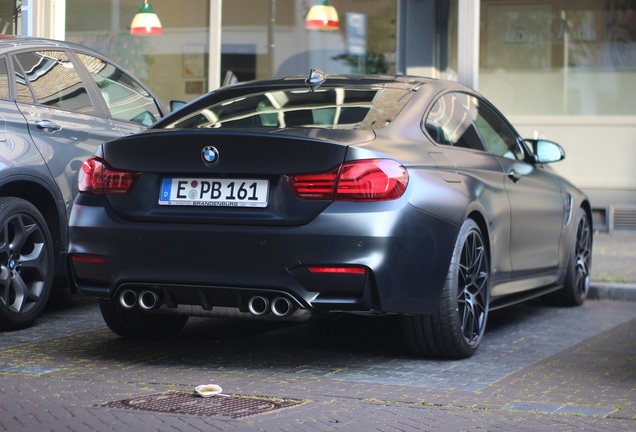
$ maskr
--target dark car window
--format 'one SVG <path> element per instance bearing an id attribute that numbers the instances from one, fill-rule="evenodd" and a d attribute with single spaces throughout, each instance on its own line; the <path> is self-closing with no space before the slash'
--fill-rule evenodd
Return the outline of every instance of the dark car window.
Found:
<path id="1" fill-rule="evenodd" d="M 9 83 L 8 76 L 7 63 L 5 58 L 0 58 L 0 99 L 9 99 Z"/>
<path id="2" fill-rule="evenodd" d="M 119 68 L 99 58 L 81 53 L 75 53 L 89 71 L 91 76 L 95 81 L 114 119 L 139 123 L 148 127 L 162 116 L 154 99 L 139 83 Z"/>
<path id="3" fill-rule="evenodd" d="M 452 94 L 446 94 L 437 100 L 430 111 L 424 122 L 424 127 L 427 133 L 433 140 L 439 144 L 447 145 L 478 150 L 484 150 L 483 146 L 476 131 L 472 121 L 467 112 L 459 100 Z"/>
<path id="4" fill-rule="evenodd" d="M 88 114 L 96 114 L 86 89 L 72 63 L 63 51 L 38 51 L 18 54 L 16 57 L 24 72 L 29 83 L 34 92 L 37 103 L 55 108 Z"/>
<path id="5" fill-rule="evenodd" d="M 16 99 L 18 102 L 31 103 L 35 102 L 32 92 L 25 75 L 16 60 L 14 63 L 15 78 L 16 94 Z"/>
<path id="6" fill-rule="evenodd" d="M 487 152 L 494 155 L 505 157 L 511 159 L 518 159 L 522 160 L 524 157 L 523 152 L 520 146 L 520 142 L 516 134 L 510 127 L 506 121 L 485 102 L 473 96 L 465 94 L 457 94 L 458 98 L 466 108 L 470 116 L 473 120 L 483 141 Z"/>
<path id="7" fill-rule="evenodd" d="M 316 127 L 334 129 L 352 129 L 369 130 L 385 127 L 394 119 L 410 99 L 413 93 L 410 87 L 395 84 L 391 86 L 377 86 L 360 88 L 350 87 L 322 87 L 315 91 L 303 87 L 291 88 L 283 90 L 264 90 L 225 99 L 211 98 L 211 104 L 185 116 L 172 121 L 166 128 L 209 128 L 232 127 Z"/>

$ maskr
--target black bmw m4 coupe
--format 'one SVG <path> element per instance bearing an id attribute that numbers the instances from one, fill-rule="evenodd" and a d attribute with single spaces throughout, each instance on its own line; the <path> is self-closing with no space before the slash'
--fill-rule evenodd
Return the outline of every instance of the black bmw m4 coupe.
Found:
<path id="1" fill-rule="evenodd" d="M 103 318 L 113 332 L 132 339 L 174 336 L 191 316 L 252 317 L 285 320 L 305 320 L 316 314 L 342 313 L 399 314 L 405 340 L 416 355 L 455 360 L 473 355 L 482 341 L 489 311 L 540 296 L 560 305 L 578 305 L 585 301 L 589 288 L 592 248 L 591 208 L 587 196 L 549 166 L 565 157 L 562 147 L 548 140 L 522 139 L 501 113 L 481 95 L 456 82 L 405 76 L 327 75 L 312 69 L 311 74 L 233 84 L 207 94 L 163 118 L 147 131 L 105 143 L 83 164 L 70 221 L 69 264 L 73 282 L 83 294 L 98 298 Z"/>

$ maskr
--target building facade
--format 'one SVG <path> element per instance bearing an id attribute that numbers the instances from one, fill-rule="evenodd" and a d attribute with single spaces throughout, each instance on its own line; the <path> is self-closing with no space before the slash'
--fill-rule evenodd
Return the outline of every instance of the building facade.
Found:
<path id="1" fill-rule="evenodd" d="M 131 21 L 142 0 L 12 0 L 0 3 L 0 34 L 23 34 L 64 39 L 88 45 L 112 57 L 142 79 L 164 100 L 190 100 L 223 84 L 230 70 L 238 80 L 306 73 L 313 67 L 332 73 L 396 73 L 431 76 L 461 81 L 482 92 L 508 117 L 523 136 L 547 138 L 563 144 L 567 158 L 553 167 L 587 192 L 592 199 L 596 229 L 605 230 L 636 231 L 636 111 L 636 0 L 331 0 L 340 18 L 339 31 L 306 31 L 303 21 L 315 0 L 147 0 L 162 22 L 163 34 L 152 36 L 131 36 L 129 30 Z"/>

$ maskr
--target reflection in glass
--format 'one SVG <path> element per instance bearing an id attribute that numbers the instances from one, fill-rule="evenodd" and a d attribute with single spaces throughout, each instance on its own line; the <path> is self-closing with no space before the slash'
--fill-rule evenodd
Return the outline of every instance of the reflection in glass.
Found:
<path id="1" fill-rule="evenodd" d="M 37 103 L 60 109 L 88 114 L 94 114 L 94 110 L 87 92 L 73 65 L 64 52 L 60 51 L 41 51 L 23 53 L 16 56 L 35 95 Z"/>
<path id="2" fill-rule="evenodd" d="M 134 80 L 130 76 L 106 61 L 89 55 L 78 53 L 78 57 L 90 72 L 91 76 L 96 82 L 109 109 L 113 118 L 125 121 L 130 121 L 148 126 L 160 118 L 160 113 L 153 98 Z"/>

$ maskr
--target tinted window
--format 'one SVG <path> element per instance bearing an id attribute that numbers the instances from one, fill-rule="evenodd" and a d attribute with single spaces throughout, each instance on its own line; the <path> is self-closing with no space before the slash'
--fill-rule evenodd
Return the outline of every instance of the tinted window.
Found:
<path id="1" fill-rule="evenodd" d="M 35 102 L 33 95 L 29 86 L 25 75 L 18 63 L 14 62 L 15 77 L 16 93 L 17 91 L 16 98 L 18 102 L 31 103 Z"/>
<path id="2" fill-rule="evenodd" d="M 5 58 L 0 58 L 0 99 L 9 99 L 9 83 L 8 76 L 7 63 Z"/>
<path id="3" fill-rule="evenodd" d="M 516 134 L 504 119 L 485 102 L 475 97 L 463 94 L 457 96 L 467 107 L 468 112 L 475 123 L 481 137 L 483 141 L 487 152 L 494 155 L 505 157 L 511 159 L 523 159 L 523 154 Z"/>
<path id="4" fill-rule="evenodd" d="M 85 54 L 77 53 L 78 57 L 86 67 L 100 90 L 113 118 L 119 120 L 134 122 L 149 126 L 161 117 L 160 113 L 154 98 L 136 81 L 120 69 L 101 59 Z"/>
<path id="5" fill-rule="evenodd" d="M 16 57 L 26 76 L 17 78 L 27 79 L 35 95 L 37 103 L 60 109 L 89 114 L 94 114 L 94 110 L 87 92 L 80 78 L 73 65 L 64 52 L 60 51 L 40 51 L 18 54 Z"/>
<path id="6" fill-rule="evenodd" d="M 424 123 L 424 127 L 427 133 L 433 140 L 439 144 L 448 145 L 479 150 L 484 149 L 471 119 L 461 102 L 452 94 L 446 94 L 437 100 L 428 115 Z"/>
<path id="7" fill-rule="evenodd" d="M 322 87 L 313 92 L 307 87 L 294 88 L 283 90 L 265 90 L 221 100 L 217 97 L 211 99 L 211 104 L 172 122 L 166 128 L 210 128 L 233 127 L 316 127 L 334 129 L 377 129 L 387 126 L 398 114 L 413 94 L 411 89 L 396 83 L 391 86 L 352 87 L 348 88 Z"/>

